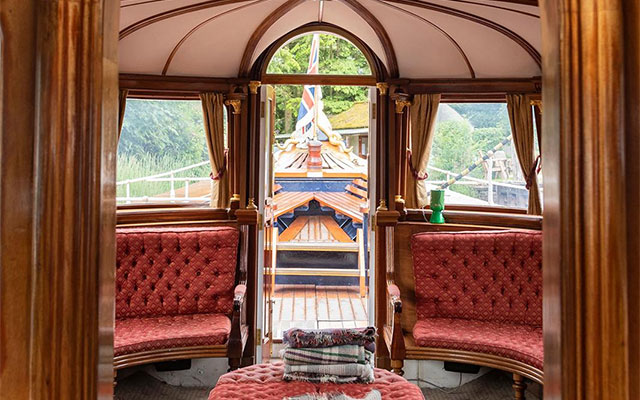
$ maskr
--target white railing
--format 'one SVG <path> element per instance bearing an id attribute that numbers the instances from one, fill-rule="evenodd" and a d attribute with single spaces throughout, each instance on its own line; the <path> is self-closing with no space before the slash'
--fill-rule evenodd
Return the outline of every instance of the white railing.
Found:
<path id="1" fill-rule="evenodd" d="M 454 183 L 455 185 L 478 186 L 488 186 L 487 202 L 491 205 L 495 205 L 493 193 L 494 186 L 498 186 L 516 189 L 526 189 L 524 185 L 519 185 L 492 180 L 492 173 L 489 174 L 490 179 L 486 180 L 472 177 L 466 175 Z M 438 185 L 438 186 L 446 183 L 451 179 L 459 175 L 459 173 L 455 173 L 451 171 L 444 170 L 439 168 L 428 166 L 427 169 L 433 171 L 445 174 L 447 179 L 443 181 L 427 181 L 429 184 Z M 489 166 L 489 171 L 491 171 L 491 162 Z M 486 161 L 491 161 L 490 159 Z"/>
<path id="2" fill-rule="evenodd" d="M 125 186 L 125 196 L 116 198 L 117 202 L 123 203 L 154 202 L 181 202 L 204 201 L 208 200 L 209 194 L 198 197 L 191 197 L 189 192 L 190 188 L 190 182 L 211 181 L 211 177 L 175 177 L 176 174 L 187 171 L 210 164 L 207 160 L 199 163 L 162 173 L 149 176 L 120 181 L 116 183 L 117 187 Z M 150 196 L 145 196 L 131 197 L 131 184 L 141 182 L 170 182 L 170 188 L 168 197 Z M 182 182 L 184 185 L 184 196 L 176 197 L 176 182 Z"/>

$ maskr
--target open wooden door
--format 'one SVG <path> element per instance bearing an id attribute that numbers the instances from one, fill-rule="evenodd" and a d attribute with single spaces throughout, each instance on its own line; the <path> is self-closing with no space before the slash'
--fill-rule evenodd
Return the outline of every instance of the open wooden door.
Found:
<path id="1" fill-rule="evenodd" d="M 262 361 L 266 362 L 271 357 L 273 338 L 273 294 L 275 283 L 276 251 L 276 242 L 278 235 L 276 220 L 274 216 L 275 205 L 273 200 L 274 194 L 273 154 L 275 123 L 275 91 L 272 86 L 264 85 L 261 90 L 261 101 L 260 105 L 261 121 L 261 143 L 263 151 L 261 157 L 260 170 L 262 174 L 261 185 L 261 191 L 264 201 L 261 205 L 262 209 L 261 233 L 263 253 L 261 259 L 261 267 L 262 299 L 261 337 L 259 344 Z"/>

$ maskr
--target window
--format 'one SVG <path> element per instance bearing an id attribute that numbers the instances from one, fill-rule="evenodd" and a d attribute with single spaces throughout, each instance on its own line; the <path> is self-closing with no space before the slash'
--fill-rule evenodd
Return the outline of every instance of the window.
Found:
<path id="1" fill-rule="evenodd" d="M 526 209 L 528 204 L 528 192 L 525 181 L 513 144 L 506 103 L 442 103 L 439 108 L 435 127 L 436 131 L 428 167 L 429 176 L 425 183 L 428 190 L 440 188 L 447 190 L 445 203 L 456 205 L 476 205 L 497 206 Z M 538 182 L 541 186 L 542 178 L 539 174 Z"/>
<path id="2" fill-rule="evenodd" d="M 347 75 L 372 75 L 368 61 L 360 49 L 350 42 L 340 37 L 329 34 L 319 34 L 319 49 L 318 74 Z M 271 59 L 267 69 L 267 74 L 308 74 L 309 56 L 312 44 L 313 34 L 307 34 L 290 40 L 278 50 Z"/>
<path id="3" fill-rule="evenodd" d="M 205 135 L 201 102 L 197 100 L 147 100 L 127 99 L 124 123 L 118 146 L 117 173 L 117 200 L 119 204 L 142 203 L 209 203 L 212 183 L 210 176 L 211 171 Z"/>

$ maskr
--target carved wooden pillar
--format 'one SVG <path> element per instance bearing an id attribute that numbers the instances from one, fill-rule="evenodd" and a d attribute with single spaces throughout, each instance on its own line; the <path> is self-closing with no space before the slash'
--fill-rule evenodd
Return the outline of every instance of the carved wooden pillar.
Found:
<path id="1" fill-rule="evenodd" d="M 232 195 L 230 206 L 232 210 L 244 203 L 241 194 L 241 174 L 246 172 L 246 168 L 243 168 L 243 161 L 247 157 L 242 155 L 241 126 L 242 102 L 242 98 L 235 94 L 228 94 L 224 104 L 228 106 L 231 113 L 228 117 L 230 120 L 230 128 L 228 140 L 229 146 L 229 161 L 230 183 Z"/>
<path id="2" fill-rule="evenodd" d="M 397 181 L 394 196 L 394 208 L 399 211 L 404 215 L 406 213 L 404 209 L 404 202 L 403 198 L 406 193 L 407 155 L 407 150 L 409 143 L 409 108 L 411 105 L 407 95 L 401 95 L 397 94 L 395 98 L 396 126 L 396 137 L 398 141 L 397 150 L 394 158 L 397 164 Z"/>
<path id="3" fill-rule="evenodd" d="M 113 351 L 115 244 L 115 170 L 118 111 L 118 75 L 117 54 L 119 3 L 112 1 L 80 0 L 1 0 L 0 19 L 2 23 L 2 126 L 0 198 L 0 327 L 0 398 L 16 400 L 36 399 L 111 399 L 113 388 Z"/>
<path id="4" fill-rule="evenodd" d="M 387 198 L 388 177 L 387 164 L 387 153 L 388 131 L 389 133 L 387 116 L 388 114 L 388 92 L 389 84 L 382 82 L 376 84 L 378 91 L 378 98 L 376 112 L 377 127 L 376 146 L 376 163 L 377 167 L 376 174 L 376 199 L 370 199 L 371 204 L 378 204 L 379 200 Z"/>
<path id="5" fill-rule="evenodd" d="M 247 258 L 241 261 L 246 264 L 247 292 L 245 301 L 247 302 L 247 311 L 246 320 L 249 327 L 249 332 L 247 342 L 243 356 L 243 365 L 252 365 L 255 361 L 255 349 L 258 338 L 255 333 L 258 326 L 256 310 L 257 310 L 257 290 L 262 290 L 262 288 L 257 288 L 257 252 L 262 250 L 258 248 L 258 232 L 259 216 L 257 207 L 253 199 L 249 199 L 249 203 L 247 207 L 243 209 L 239 209 L 235 212 L 247 249 L 246 253 L 239 256 Z"/>
<path id="6" fill-rule="evenodd" d="M 257 81 L 251 81 L 248 86 L 250 99 L 249 97 L 250 108 L 249 115 L 251 119 L 249 122 L 250 130 L 250 138 L 251 148 L 249 170 L 249 183 L 248 196 L 255 199 L 259 202 L 264 202 L 262 198 L 263 194 L 258 192 L 260 185 L 260 171 L 267 166 L 259 166 L 260 154 L 265 150 L 260 148 L 260 132 L 261 110 L 262 107 L 259 89 L 261 82 Z"/>
<path id="7" fill-rule="evenodd" d="M 376 326 L 382 329 L 387 323 L 387 298 L 386 291 L 388 267 L 392 268 L 394 256 L 393 243 L 393 230 L 398 221 L 399 215 L 397 211 L 388 209 L 384 200 L 381 200 L 375 215 L 375 239 L 376 257 L 375 280 L 375 318 Z M 391 368 L 390 364 L 389 355 L 383 333 L 379 331 L 379 335 L 376 347 L 376 363 L 379 368 Z"/>
<path id="8" fill-rule="evenodd" d="M 628 328 L 638 324 L 638 304 L 630 301 L 629 289 L 638 287 L 638 189 L 640 182 L 638 167 L 638 81 L 640 74 L 638 62 L 638 1 L 585 0 L 578 2 L 570 0 L 542 0 L 541 4 L 543 33 L 543 77 L 544 131 L 543 140 L 544 169 L 544 300 L 545 375 L 544 396 L 546 400 L 565 399 L 624 400 L 637 398 L 638 372 L 637 336 L 630 338 Z"/>

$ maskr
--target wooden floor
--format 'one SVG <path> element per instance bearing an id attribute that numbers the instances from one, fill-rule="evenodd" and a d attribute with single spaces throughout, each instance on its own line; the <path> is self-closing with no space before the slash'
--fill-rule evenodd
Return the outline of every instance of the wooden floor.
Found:
<path id="1" fill-rule="evenodd" d="M 336 328 L 343 327 L 347 328 L 368 326 L 367 297 L 359 297 L 359 287 L 302 285 L 277 285 L 274 294 L 273 324 L 275 339 L 281 339 L 283 331 L 293 327 L 312 329 Z"/>

